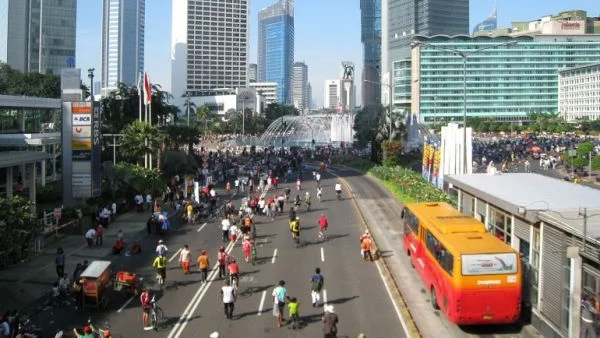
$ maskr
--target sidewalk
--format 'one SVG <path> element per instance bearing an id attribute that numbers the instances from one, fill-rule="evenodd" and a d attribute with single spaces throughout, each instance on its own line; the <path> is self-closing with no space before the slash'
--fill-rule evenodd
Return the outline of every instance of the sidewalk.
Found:
<path id="1" fill-rule="evenodd" d="M 134 240 L 138 240 L 146 234 L 146 224 L 150 212 L 142 212 L 130 211 L 118 216 L 105 230 L 102 246 L 94 246 L 89 249 L 83 235 L 69 235 L 46 246 L 42 252 L 23 263 L 0 270 L 0 293 L 2 300 L 0 307 L 0 314 L 9 309 L 15 309 L 26 312 L 39 310 L 45 307 L 50 297 L 53 285 L 58 279 L 55 267 L 55 255 L 58 247 L 62 247 L 66 257 L 65 272 L 71 277 L 77 263 L 81 263 L 85 260 L 91 261 L 101 259 L 111 260 L 113 256 L 111 250 L 113 244 L 116 240 L 118 231 L 122 230 L 124 239 L 130 243 Z"/>

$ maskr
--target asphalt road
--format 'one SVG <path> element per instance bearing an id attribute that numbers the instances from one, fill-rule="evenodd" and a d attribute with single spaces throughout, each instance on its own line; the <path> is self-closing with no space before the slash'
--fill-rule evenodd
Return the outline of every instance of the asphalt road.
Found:
<path id="1" fill-rule="evenodd" d="M 143 331 L 138 297 L 131 300 L 113 291 L 109 309 L 102 311 L 78 311 L 69 306 L 45 315 L 48 329 L 82 327 L 90 315 L 95 324 L 109 321 L 114 337 L 207 337 L 216 330 L 223 337 L 322 337 L 322 307 L 312 308 L 310 296 L 310 277 L 316 267 L 320 267 L 325 279 L 323 298 L 329 304 L 334 305 L 340 318 L 338 337 L 355 337 L 361 332 L 370 337 L 405 337 L 400 320 L 386 291 L 384 283 L 375 265 L 362 261 L 358 239 L 362 231 L 354 205 L 348 195 L 341 201 L 336 200 L 333 190 L 335 179 L 327 173 L 323 178 L 324 190 L 323 202 L 316 201 L 316 184 L 306 173 L 302 189 L 309 189 L 313 198 L 313 209 L 309 212 L 302 210 L 299 214 L 302 223 L 301 248 L 295 248 L 290 235 L 286 213 L 273 220 L 257 215 L 257 236 L 258 260 L 255 266 L 244 262 L 239 240 L 231 249 L 241 266 L 239 293 L 232 321 L 225 318 L 219 290 L 223 283 L 214 273 L 209 273 L 209 283 L 201 284 L 199 271 L 185 277 L 176 265 L 177 257 L 173 256 L 183 244 L 188 244 L 195 260 L 201 249 L 207 249 L 213 266 L 216 262 L 216 254 L 221 243 L 220 220 L 194 226 L 183 225 L 175 221 L 172 233 L 165 238 L 169 251 L 168 258 L 174 257 L 167 272 L 167 285 L 164 292 L 155 291 L 159 306 L 164 310 L 166 317 L 158 331 Z M 288 324 L 279 329 L 272 314 L 273 302 L 271 293 L 278 280 L 285 280 L 289 296 L 299 298 L 302 327 L 298 330 L 291 330 Z M 154 274 L 150 267 L 157 238 L 145 237 L 142 243 L 144 250 L 141 256 L 129 257 L 116 257 L 113 262 L 116 270 L 136 271 L 152 283 Z M 330 223 L 328 241 L 319 242 L 316 222 L 321 213 L 327 214 Z"/>

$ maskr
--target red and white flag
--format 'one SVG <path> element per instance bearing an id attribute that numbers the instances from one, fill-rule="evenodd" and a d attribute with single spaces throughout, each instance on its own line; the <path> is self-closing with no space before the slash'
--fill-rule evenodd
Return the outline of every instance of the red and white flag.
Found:
<path id="1" fill-rule="evenodd" d="M 145 71 L 144 73 L 144 85 L 143 90 L 144 88 L 144 94 L 145 104 L 147 104 L 151 102 L 152 96 L 151 89 L 151 85 L 149 77 L 147 73 Z"/>

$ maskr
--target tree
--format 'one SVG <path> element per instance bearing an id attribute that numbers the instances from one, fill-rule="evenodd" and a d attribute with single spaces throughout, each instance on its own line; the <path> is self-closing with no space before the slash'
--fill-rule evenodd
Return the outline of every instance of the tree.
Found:
<path id="1" fill-rule="evenodd" d="M 130 87 L 123 83 L 118 83 L 116 90 L 110 92 L 106 97 L 101 100 L 101 103 L 103 110 L 101 118 L 102 122 L 102 133 L 115 134 L 120 133 L 126 126 L 139 119 L 139 99 L 137 87 Z"/>
<path id="2" fill-rule="evenodd" d="M 25 96 L 30 96 L 50 98 L 60 98 L 61 94 L 60 77 L 52 74 L 42 74 L 35 72 L 23 73 L 10 67 L 6 63 L 0 62 L 0 94 L 6 95 Z"/>
<path id="3" fill-rule="evenodd" d="M 379 133 L 378 130 L 380 125 L 380 121 L 384 112 L 384 107 L 381 105 L 369 105 L 358 111 L 355 117 L 353 129 L 355 130 L 355 146 L 358 148 L 363 148 L 370 144 L 371 144 L 371 160 L 375 162 L 379 162 L 378 150 L 380 149 L 381 140 L 377 137 Z"/>
<path id="4" fill-rule="evenodd" d="M 123 154 L 128 154 L 129 156 L 134 162 L 139 164 L 140 159 L 146 155 L 151 155 L 156 154 L 159 149 L 162 142 L 162 136 L 157 127 L 155 126 L 151 126 L 144 122 L 135 121 L 126 127 L 120 132 L 124 135 L 121 139 L 121 145 L 120 149 Z"/>
<path id="5" fill-rule="evenodd" d="M 29 247 L 32 237 L 36 235 L 42 230 L 41 225 L 37 220 L 35 215 L 31 210 L 32 202 L 20 196 L 16 196 L 8 198 L 0 198 L 0 246 L 4 254 L 11 254 L 12 257 L 21 257 L 23 247 Z"/>
<path id="6" fill-rule="evenodd" d="M 270 125 L 274 121 L 279 118 L 286 115 L 293 115 L 297 116 L 301 114 L 294 106 L 290 105 L 284 105 L 276 103 L 270 103 L 264 110 L 264 114 L 266 126 Z"/>
<path id="7" fill-rule="evenodd" d="M 195 113 L 196 121 L 197 123 L 201 123 L 204 125 L 203 132 L 204 133 L 208 132 L 207 131 L 207 125 L 212 122 L 214 117 L 211 110 L 210 109 L 207 105 L 203 105 L 201 106 L 196 108 L 196 115 Z"/>

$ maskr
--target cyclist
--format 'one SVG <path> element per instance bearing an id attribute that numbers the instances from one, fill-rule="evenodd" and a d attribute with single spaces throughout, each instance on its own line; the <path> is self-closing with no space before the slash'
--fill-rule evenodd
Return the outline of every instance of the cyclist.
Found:
<path id="1" fill-rule="evenodd" d="M 307 191 L 305 194 L 305 203 L 307 207 L 307 211 L 309 211 L 311 206 L 311 197 L 309 192 Z"/>
<path id="2" fill-rule="evenodd" d="M 289 202 L 289 198 L 291 191 L 292 190 L 288 187 L 287 186 L 284 190 L 285 194 L 285 198 L 286 202 Z"/>
<path id="3" fill-rule="evenodd" d="M 160 255 L 155 258 L 155 259 L 152 265 L 157 271 L 157 280 L 159 275 L 160 276 L 159 283 L 162 287 L 166 279 L 166 271 L 167 259 L 164 255 Z"/>
<path id="4" fill-rule="evenodd" d="M 320 187 L 321 179 L 321 175 L 320 173 L 316 173 L 316 177 L 315 178 L 318 186 Z"/>
<path id="5" fill-rule="evenodd" d="M 95 337 L 94 333 L 95 329 L 90 323 L 89 325 L 87 325 L 83 328 L 82 333 L 79 333 L 77 329 L 75 327 L 73 330 L 75 337 L 80 338 L 93 338 Z"/>
<path id="6" fill-rule="evenodd" d="M 317 198 L 320 203 L 322 199 L 322 187 L 319 186 L 317 189 Z"/>
<path id="7" fill-rule="evenodd" d="M 225 252 L 225 248 L 222 244 L 221 246 L 218 253 L 217 258 L 219 269 L 219 278 L 223 278 L 226 274 L 225 268 L 228 256 L 229 255 Z"/>
<path id="8" fill-rule="evenodd" d="M 148 286 L 144 286 L 143 291 L 140 296 L 140 299 L 143 311 L 143 326 L 144 330 L 151 330 L 154 328 L 153 327 L 149 325 L 149 318 L 150 312 L 152 308 L 151 299 L 149 288 Z"/>
<path id="9" fill-rule="evenodd" d="M 342 187 L 340 183 L 336 183 L 335 186 L 336 196 L 337 194 L 338 199 L 341 199 Z"/>
<path id="10" fill-rule="evenodd" d="M 295 243 L 296 243 L 296 245 L 297 249 L 299 245 L 300 227 L 300 219 L 299 217 L 295 217 L 297 218 L 291 222 L 290 223 L 290 230 Z"/>
<path id="11" fill-rule="evenodd" d="M 234 258 L 232 257 L 228 265 L 228 269 L 230 278 L 235 288 L 237 288 L 238 283 L 239 279 L 239 267 Z"/>
<path id="12" fill-rule="evenodd" d="M 289 221 L 291 222 L 296 219 L 296 212 L 294 207 L 290 207 L 289 216 Z"/>
<path id="13" fill-rule="evenodd" d="M 320 230 L 319 233 L 319 237 L 320 239 L 324 239 L 327 231 L 328 225 L 328 221 L 327 217 L 323 214 L 321 214 L 321 215 L 317 222 L 318 225 Z"/>
<path id="14" fill-rule="evenodd" d="M 301 205 L 301 199 L 299 195 L 300 194 L 296 194 L 294 203 L 296 211 L 297 209 L 298 211 Z"/>
<path id="15" fill-rule="evenodd" d="M 296 182 L 297 190 L 300 191 L 301 189 L 301 181 L 300 177 L 298 177 Z"/>
<path id="16" fill-rule="evenodd" d="M 242 243 L 242 247 L 246 263 L 247 262 L 249 262 L 251 257 L 252 247 L 253 249 L 253 244 L 251 240 L 249 235 L 245 235 Z"/>
<path id="17" fill-rule="evenodd" d="M 163 255 L 164 256 L 167 254 L 168 250 L 167 246 L 165 245 L 163 239 L 159 240 L 159 241 L 155 251 L 157 252 L 155 253 L 159 256 Z"/>

